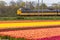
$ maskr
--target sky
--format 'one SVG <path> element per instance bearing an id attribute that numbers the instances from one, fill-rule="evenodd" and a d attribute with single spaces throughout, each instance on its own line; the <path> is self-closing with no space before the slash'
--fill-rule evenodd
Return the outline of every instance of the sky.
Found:
<path id="1" fill-rule="evenodd" d="M 45 4 L 46 3 L 56 3 L 60 2 L 60 0 L 43 0 Z M 36 1 L 37 2 L 39 0 L 22 0 L 25 1 Z M 0 0 L 1 1 L 6 1 L 8 3 L 12 0 Z M 15 1 L 17 0 L 13 0 Z M 41 0 L 40 1 L 41 3 Z"/>

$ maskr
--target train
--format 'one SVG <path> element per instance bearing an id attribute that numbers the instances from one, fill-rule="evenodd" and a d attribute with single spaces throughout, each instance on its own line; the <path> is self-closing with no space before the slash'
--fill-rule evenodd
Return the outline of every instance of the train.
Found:
<path id="1" fill-rule="evenodd" d="M 17 11 L 17 15 L 22 16 L 56 16 L 56 15 L 60 16 L 60 9 L 48 9 L 50 8 L 46 9 L 34 10 L 32 10 L 28 8 L 19 8 Z"/>

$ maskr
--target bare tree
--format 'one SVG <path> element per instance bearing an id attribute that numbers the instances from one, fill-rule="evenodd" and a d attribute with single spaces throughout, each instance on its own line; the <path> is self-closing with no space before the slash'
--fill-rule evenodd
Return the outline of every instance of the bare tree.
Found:
<path id="1" fill-rule="evenodd" d="M 8 4 L 4 1 L 0 1 L 0 7 L 6 6 Z"/>
<path id="2" fill-rule="evenodd" d="M 11 2 L 10 0 L 10 6 L 16 6 L 16 2 L 12 0 Z"/>

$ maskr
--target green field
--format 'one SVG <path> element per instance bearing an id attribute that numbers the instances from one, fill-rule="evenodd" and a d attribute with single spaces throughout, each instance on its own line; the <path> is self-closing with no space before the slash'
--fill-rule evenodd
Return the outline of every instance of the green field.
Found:
<path id="1" fill-rule="evenodd" d="M 0 20 L 60 20 L 60 16 L 19 16 L 17 17 L 0 17 Z"/>
<path id="2" fill-rule="evenodd" d="M 23 38 L 15 38 L 7 36 L 0 36 L 0 39 L 3 40 L 27 40 Z"/>

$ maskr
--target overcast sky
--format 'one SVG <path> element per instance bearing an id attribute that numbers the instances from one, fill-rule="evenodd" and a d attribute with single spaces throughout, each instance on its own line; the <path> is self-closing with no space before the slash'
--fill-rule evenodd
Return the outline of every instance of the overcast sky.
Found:
<path id="1" fill-rule="evenodd" d="M 44 3 L 56 3 L 60 2 L 60 0 L 44 0 Z M 25 1 L 36 1 L 37 3 L 37 0 L 22 0 Z M 2 0 L 7 2 L 8 2 L 8 3 L 12 0 Z M 17 0 L 13 0 L 15 1 Z M 40 1 L 41 3 L 41 0 Z M 1 1 L 1 0 L 0 0 L 0 1 Z"/>

